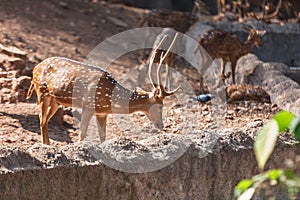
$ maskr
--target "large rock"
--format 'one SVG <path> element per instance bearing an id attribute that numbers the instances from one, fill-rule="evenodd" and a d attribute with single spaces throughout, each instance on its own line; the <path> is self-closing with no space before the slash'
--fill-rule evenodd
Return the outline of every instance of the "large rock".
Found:
<path id="1" fill-rule="evenodd" d="M 12 46 L 4 46 L 4 45 L 0 43 L 0 52 L 12 57 L 12 56 L 24 59 L 26 59 L 27 55 L 28 54 L 24 51 L 23 51 L 16 47 Z"/>
<path id="2" fill-rule="evenodd" d="M 5 46 L 0 43 L 0 102 L 3 103 L 8 102 L 13 103 L 18 102 L 25 101 L 27 92 L 31 82 L 31 78 L 25 75 L 31 75 L 32 68 L 34 63 L 28 57 L 27 53 L 14 46 Z"/>
<path id="3" fill-rule="evenodd" d="M 31 77 L 31 72 L 33 67 L 37 62 L 38 58 L 34 57 L 30 58 L 27 54 L 27 52 L 23 51 L 16 47 L 12 46 L 4 46 L 4 45 L 0 43 L 0 67 L 3 71 L 7 72 L 12 71 L 16 71 L 18 76 L 23 75 L 30 75 Z"/>
<path id="4" fill-rule="evenodd" d="M 25 64 L 25 61 L 23 59 L 16 57 L 11 57 L 7 55 L 3 54 L 0 54 L 0 68 L 6 71 L 17 70 L 19 70 L 23 68 Z"/>
<path id="5" fill-rule="evenodd" d="M 277 70 L 280 66 L 276 67 L 269 63 L 265 63 L 261 61 L 255 56 L 250 53 L 239 60 L 237 66 L 237 82 L 250 84 L 257 85 L 263 88 L 270 96 L 271 102 L 277 104 L 281 108 L 292 112 L 297 115 L 300 115 L 300 87 L 298 83 L 285 76 L 281 72 Z"/>
<path id="6" fill-rule="evenodd" d="M 300 84 L 300 67 L 295 67 L 291 68 L 286 65 L 282 63 L 274 62 L 269 63 L 272 64 L 276 69 L 277 70 L 281 72 L 281 73 L 290 78 L 299 84 Z"/>
<path id="7" fill-rule="evenodd" d="M 13 80 L 13 82 L 11 94 L 16 97 L 17 101 L 22 102 L 24 102 L 26 100 L 27 92 L 30 86 L 31 82 L 31 77 L 26 76 L 22 76 Z"/>

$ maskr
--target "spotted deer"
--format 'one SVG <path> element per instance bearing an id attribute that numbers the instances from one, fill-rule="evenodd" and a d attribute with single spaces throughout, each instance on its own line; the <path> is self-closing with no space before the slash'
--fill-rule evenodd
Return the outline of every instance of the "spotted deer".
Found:
<path id="1" fill-rule="evenodd" d="M 96 117 L 101 143 L 106 139 L 106 125 L 107 115 L 112 113 L 127 114 L 139 111 L 143 112 L 149 119 L 157 129 L 163 129 L 162 110 L 165 97 L 172 95 L 179 89 L 179 87 L 172 91 L 166 91 L 162 86 L 160 72 L 161 66 L 168 54 L 175 40 L 175 37 L 173 42 L 166 53 L 162 55 L 157 70 L 157 84 L 154 83 L 151 74 L 151 70 L 154 58 L 163 41 L 156 47 L 156 51 L 151 55 L 152 59 L 149 65 L 149 77 L 153 88 L 153 92 L 147 92 L 141 89 L 132 91 L 121 86 L 108 72 L 101 68 L 61 57 L 50 57 L 34 67 L 31 85 L 28 91 L 27 98 L 30 98 L 34 89 L 37 95 L 38 103 L 40 107 L 40 112 L 39 116 L 42 141 L 45 144 L 50 144 L 48 133 L 48 122 L 55 113 L 60 105 L 81 108 L 82 112 L 80 128 L 79 142 L 85 138 L 89 122 L 94 114 Z"/>
<path id="2" fill-rule="evenodd" d="M 232 83 L 235 84 L 235 75 L 236 65 L 239 58 L 247 54 L 251 51 L 254 46 L 261 47 L 262 43 L 261 38 L 266 32 L 253 29 L 249 29 L 250 32 L 246 41 L 245 42 L 241 42 L 238 37 L 222 30 L 218 29 L 212 29 L 207 32 L 200 38 L 199 43 L 208 53 L 213 59 L 222 58 L 222 63 L 221 76 L 224 82 L 227 77 L 228 77 L 225 73 L 225 67 L 227 62 L 231 62 L 232 78 Z"/>

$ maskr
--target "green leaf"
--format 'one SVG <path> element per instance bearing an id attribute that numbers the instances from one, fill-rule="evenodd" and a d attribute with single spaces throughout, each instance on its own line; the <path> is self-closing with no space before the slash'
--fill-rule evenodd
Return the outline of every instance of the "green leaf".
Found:
<path id="1" fill-rule="evenodd" d="M 260 131 L 259 131 L 254 144 L 254 151 L 258 164 L 259 168 L 263 169 L 265 165 L 266 162 L 274 149 L 278 134 L 279 134 L 279 128 L 277 123 L 275 119 L 272 119 L 272 120 L 265 124 Z"/>
<path id="2" fill-rule="evenodd" d="M 288 170 L 287 169 L 284 173 L 284 174 L 288 179 L 292 179 L 296 176 L 295 175 L 292 171 Z"/>
<path id="3" fill-rule="evenodd" d="M 243 179 L 245 180 L 241 180 L 235 187 L 234 192 L 234 196 L 237 197 L 238 197 L 244 192 L 251 187 L 251 186 L 253 182 L 252 180 L 248 179 Z"/>
<path id="4" fill-rule="evenodd" d="M 252 185 L 253 181 L 249 179 L 243 179 L 245 180 L 241 180 L 237 185 L 236 188 L 241 190 L 244 191 L 250 187 Z"/>
<path id="5" fill-rule="evenodd" d="M 296 117 L 292 120 L 292 121 L 290 125 L 290 129 L 291 129 L 293 133 L 295 138 L 299 141 L 300 141 L 300 116 Z"/>
<path id="6" fill-rule="evenodd" d="M 279 132 L 282 132 L 288 129 L 291 122 L 294 117 L 294 116 L 291 112 L 285 111 L 280 111 L 280 112 L 276 114 L 273 118 L 274 119 L 277 121 L 279 128 Z"/>
<path id="7" fill-rule="evenodd" d="M 282 175 L 284 175 L 284 171 L 280 169 L 271 169 L 273 170 L 269 170 L 268 173 L 269 178 L 271 181 L 274 180 L 279 180 Z"/>

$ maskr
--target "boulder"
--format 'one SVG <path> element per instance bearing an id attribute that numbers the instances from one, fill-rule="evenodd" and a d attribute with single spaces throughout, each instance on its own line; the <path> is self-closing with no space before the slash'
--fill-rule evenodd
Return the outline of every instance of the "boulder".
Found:
<path id="1" fill-rule="evenodd" d="M 39 59 L 34 56 L 32 57 L 28 56 L 26 52 L 19 49 L 19 48 L 12 46 L 4 46 L 4 45 L 0 43 L 0 68 L 5 71 L 7 72 L 12 71 L 16 71 L 18 76 L 21 75 L 30 75 L 31 77 L 31 72 L 34 65 L 35 64 L 36 64 Z"/>
<path id="2" fill-rule="evenodd" d="M 11 57 L 15 57 L 23 59 L 26 59 L 27 57 L 27 53 L 24 51 L 23 51 L 16 47 L 12 46 L 4 46 L 4 45 L 0 43 L 0 52 Z"/>
<path id="3" fill-rule="evenodd" d="M 237 83 L 245 83 L 249 84 L 256 85 L 263 88 L 270 96 L 271 102 L 278 105 L 281 108 L 292 112 L 297 115 L 300 115 L 300 87 L 298 83 L 292 80 L 276 69 L 277 68 L 282 68 L 281 64 L 275 68 L 276 64 L 265 63 L 261 61 L 255 56 L 250 53 L 239 60 L 237 66 Z"/>
<path id="4" fill-rule="evenodd" d="M 26 76 L 22 76 L 13 80 L 13 84 L 11 90 L 12 88 L 11 93 L 12 95 L 16 96 L 19 102 L 27 100 L 26 99 L 27 92 L 30 86 L 31 82 L 31 77 Z"/>
<path id="5" fill-rule="evenodd" d="M 0 68 L 1 68 L 6 71 L 17 70 L 21 70 L 23 68 L 25 64 L 25 60 L 22 59 L 17 57 L 11 57 L 5 54 L 0 54 Z"/>

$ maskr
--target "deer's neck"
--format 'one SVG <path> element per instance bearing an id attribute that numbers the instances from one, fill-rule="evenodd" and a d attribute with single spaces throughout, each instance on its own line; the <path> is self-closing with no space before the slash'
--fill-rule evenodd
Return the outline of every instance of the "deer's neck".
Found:
<path id="1" fill-rule="evenodd" d="M 254 42 L 255 42 L 253 38 L 251 37 L 249 37 L 244 43 L 243 48 L 241 52 L 243 55 L 248 54 L 253 48 L 255 44 Z"/>
<path id="2" fill-rule="evenodd" d="M 139 94 L 139 93 L 135 91 L 125 90 L 120 91 L 119 89 L 120 92 L 116 92 L 118 93 L 112 95 L 112 113 L 121 114 L 127 114 L 132 113 L 137 111 L 141 111 L 145 110 L 145 106 L 147 105 L 147 100 L 149 99 L 149 95 L 147 93 L 143 94 Z"/>
<path id="3" fill-rule="evenodd" d="M 143 94 L 137 93 L 139 92 L 133 91 L 131 97 L 129 101 L 129 113 L 132 113 L 138 111 L 143 111 L 147 109 L 149 98 L 149 94 L 145 93 Z"/>

